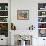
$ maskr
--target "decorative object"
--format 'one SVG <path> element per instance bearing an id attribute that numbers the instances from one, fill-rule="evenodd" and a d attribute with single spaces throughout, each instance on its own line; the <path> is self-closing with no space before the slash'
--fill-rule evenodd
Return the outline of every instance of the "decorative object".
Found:
<path id="1" fill-rule="evenodd" d="M 0 3 L 0 10 L 8 10 L 8 3 Z"/>
<path id="2" fill-rule="evenodd" d="M 38 3 L 38 10 L 45 10 L 46 8 L 46 3 Z"/>
<path id="3" fill-rule="evenodd" d="M 46 28 L 46 23 L 38 23 L 38 28 Z"/>
<path id="4" fill-rule="evenodd" d="M 29 20 L 29 10 L 17 10 L 17 20 Z"/>
<path id="5" fill-rule="evenodd" d="M 0 35 L 5 35 L 5 37 L 8 37 L 8 23 L 0 23 Z"/>
<path id="6" fill-rule="evenodd" d="M 46 11 L 38 11 L 38 16 L 46 16 Z"/>
<path id="7" fill-rule="evenodd" d="M 46 22 L 46 17 L 38 17 L 38 22 Z"/>
<path id="8" fill-rule="evenodd" d="M 0 16 L 8 16 L 8 11 L 0 11 Z"/>
<path id="9" fill-rule="evenodd" d="M 46 37 L 46 29 L 39 29 L 39 37 Z"/>
<path id="10" fill-rule="evenodd" d="M 8 17 L 0 17 L 0 22 L 8 22 L 8 19 L 7 21 Z"/>
<path id="11" fill-rule="evenodd" d="M 5 6 L 5 10 L 8 10 L 8 6 Z"/>
<path id="12" fill-rule="evenodd" d="M 32 25 L 30 27 L 29 25 L 29 30 L 34 30 L 35 27 Z"/>
<path id="13" fill-rule="evenodd" d="M 45 12 L 42 12 L 42 15 L 45 15 Z"/>
<path id="14" fill-rule="evenodd" d="M 0 29 L 3 30 L 8 30 L 8 23 L 0 23 Z"/>
<path id="15" fill-rule="evenodd" d="M 11 23 L 11 30 L 16 30 L 16 25 L 15 27 L 13 23 Z"/>

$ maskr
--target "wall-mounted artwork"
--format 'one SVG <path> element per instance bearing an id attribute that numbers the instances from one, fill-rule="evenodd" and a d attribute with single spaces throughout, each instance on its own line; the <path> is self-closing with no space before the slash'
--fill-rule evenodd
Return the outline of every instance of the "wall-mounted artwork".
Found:
<path id="1" fill-rule="evenodd" d="M 17 10 L 17 20 L 29 20 L 29 10 Z"/>

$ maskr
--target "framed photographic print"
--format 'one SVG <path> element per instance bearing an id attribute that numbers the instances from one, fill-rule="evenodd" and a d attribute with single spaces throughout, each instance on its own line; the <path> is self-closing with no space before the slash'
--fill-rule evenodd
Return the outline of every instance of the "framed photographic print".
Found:
<path id="1" fill-rule="evenodd" d="M 29 20 L 29 10 L 17 10 L 17 20 Z"/>

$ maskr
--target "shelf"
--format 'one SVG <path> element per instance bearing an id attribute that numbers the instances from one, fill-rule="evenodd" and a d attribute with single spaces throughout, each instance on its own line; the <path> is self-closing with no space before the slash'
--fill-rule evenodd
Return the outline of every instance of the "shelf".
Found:
<path id="1" fill-rule="evenodd" d="M 37 28 L 40 29 L 46 29 L 46 28 Z"/>
<path id="2" fill-rule="evenodd" d="M 40 23 L 46 23 L 46 22 L 37 22 Z"/>
<path id="3" fill-rule="evenodd" d="M 9 11 L 7 10 L 0 10 L 1 11 Z"/>
<path id="4" fill-rule="evenodd" d="M 7 16 L 0 16 L 1 17 L 9 17 Z"/>
<path id="5" fill-rule="evenodd" d="M 40 11 L 46 11 L 46 10 L 37 10 Z"/>
<path id="6" fill-rule="evenodd" d="M 40 17 L 46 17 L 46 15 L 42 16 L 37 16 Z"/>
<path id="7" fill-rule="evenodd" d="M 7 22 L 0 22 L 1 23 L 9 23 Z"/>
<path id="8" fill-rule="evenodd" d="M 8 16 L 8 11 L 0 11 L 0 16 Z"/>
<path id="9" fill-rule="evenodd" d="M 46 37 L 37 37 L 39 38 L 46 39 Z"/>

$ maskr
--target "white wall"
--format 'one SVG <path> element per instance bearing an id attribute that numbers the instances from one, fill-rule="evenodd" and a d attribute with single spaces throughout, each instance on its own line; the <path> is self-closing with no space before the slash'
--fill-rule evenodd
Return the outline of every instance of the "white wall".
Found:
<path id="1" fill-rule="evenodd" d="M 21 1 L 15 0 L 11 0 L 11 22 L 13 22 L 16 26 L 17 30 L 15 30 L 17 31 L 21 33 L 23 32 L 18 31 L 19 30 L 24 30 L 23 33 L 25 30 L 29 30 L 28 29 L 30 25 L 31 27 L 32 23 L 35 27 L 35 31 L 34 29 L 35 33 L 34 31 L 33 35 L 38 36 L 37 33 L 38 32 L 37 29 L 37 11 L 38 7 L 37 0 L 19 0 Z M 17 20 L 17 10 L 25 10 L 23 9 L 28 10 L 29 10 L 29 20 Z M 33 39 L 34 42 L 32 43 L 36 45 L 38 43 L 36 42 L 35 44 L 35 39 Z M 15 32 L 15 34 L 16 34 L 16 33 Z M 14 41 L 14 40 L 13 39 L 13 41 Z M 37 41 L 37 40 L 36 39 L 36 41 Z"/>
<path id="2" fill-rule="evenodd" d="M 11 19 L 12 21 L 10 22 L 14 22 L 15 26 L 16 24 L 16 29 L 19 30 L 28 30 L 30 28 L 28 27 L 32 25 L 32 24 L 36 26 L 35 22 L 36 24 L 37 22 L 37 2 L 29 0 L 19 0 L 21 1 L 16 0 L 12 0 L 11 3 L 11 17 L 12 15 Z M 25 10 L 23 9 L 28 10 L 29 10 L 29 20 L 17 20 L 17 10 Z M 32 5 L 33 4 L 35 5 Z"/>
<path id="3" fill-rule="evenodd" d="M 37 12 L 38 8 L 38 3 L 42 2 L 45 3 L 46 1 L 46 0 L 18 0 L 20 1 L 16 0 L 11 0 L 11 22 L 15 24 L 13 25 L 15 25 L 17 30 L 28 30 L 29 28 L 30 25 L 31 27 L 32 23 L 35 27 L 36 30 L 38 26 L 37 24 L 38 22 L 37 14 L 38 16 L 38 10 Z M 28 10 L 29 10 L 29 20 L 17 20 L 17 10 L 25 10 L 23 9 Z"/>
<path id="4" fill-rule="evenodd" d="M 35 26 L 35 30 L 33 31 L 34 33 L 33 33 L 34 38 L 32 40 L 33 43 L 32 42 L 33 46 L 41 46 L 40 44 L 43 44 L 43 38 L 38 38 L 38 30 L 37 30 L 37 27 L 38 27 L 38 18 L 37 17 L 38 17 L 38 3 L 46 3 L 46 0 L 11 0 L 11 22 L 14 23 L 14 25 L 16 25 L 16 28 L 17 30 L 15 30 L 19 32 L 18 30 L 23 30 L 23 33 L 25 30 L 28 30 L 29 26 L 33 24 Z M 24 10 L 25 9 L 25 10 L 29 10 L 29 20 L 17 20 L 17 10 Z M 40 43 L 38 44 L 38 43 Z M 36 36 L 37 36 L 37 37 Z M 42 40 L 41 40 L 42 39 Z M 42 46 L 43 46 L 43 45 Z"/>

